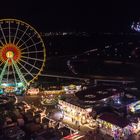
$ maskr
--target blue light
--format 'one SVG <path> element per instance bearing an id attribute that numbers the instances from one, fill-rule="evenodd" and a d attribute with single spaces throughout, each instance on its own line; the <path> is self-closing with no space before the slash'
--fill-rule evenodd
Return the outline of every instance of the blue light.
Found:
<path id="1" fill-rule="evenodd" d="M 131 26 L 131 29 L 135 31 L 140 32 L 140 22 L 135 22 L 137 23 L 133 22 Z"/>
<path id="2" fill-rule="evenodd" d="M 117 103 L 120 104 L 121 104 L 120 100 L 118 100 Z"/>

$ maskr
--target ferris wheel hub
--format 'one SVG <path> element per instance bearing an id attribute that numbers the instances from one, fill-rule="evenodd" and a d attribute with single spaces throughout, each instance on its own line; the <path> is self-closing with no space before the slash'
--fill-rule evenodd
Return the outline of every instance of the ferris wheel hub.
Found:
<path id="1" fill-rule="evenodd" d="M 12 65 L 11 64 L 11 60 L 12 58 L 15 62 L 19 61 L 19 60 L 21 57 L 21 52 L 19 48 L 14 44 L 10 43 L 6 43 L 8 44 L 5 44 L 2 48 L 0 52 L 0 56 L 3 62 L 5 63 L 7 60 L 8 59 L 9 59 L 8 62 L 8 64 Z"/>
<path id="2" fill-rule="evenodd" d="M 14 52 L 12 51 L 7 51 L 6 56 L 8 59 L 15 57 L 14 56 Z"/>

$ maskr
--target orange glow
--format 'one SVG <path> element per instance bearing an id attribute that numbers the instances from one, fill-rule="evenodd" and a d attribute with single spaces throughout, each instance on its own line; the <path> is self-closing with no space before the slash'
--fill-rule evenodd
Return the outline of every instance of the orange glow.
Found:
<path id="1" fill-rule="evenodd" d="M 11 43 L 9 43 L 5 45 L 1 48 L 0 53 L 0 59 L 4 62 L 8 61 L 6 60 L 9 59 L 8 62 L 9 66 L 11 63 L 11 58 L 16 62 L 18 62 L 21 57 L 21 52 L 19 48 L 15 45 Z"/>

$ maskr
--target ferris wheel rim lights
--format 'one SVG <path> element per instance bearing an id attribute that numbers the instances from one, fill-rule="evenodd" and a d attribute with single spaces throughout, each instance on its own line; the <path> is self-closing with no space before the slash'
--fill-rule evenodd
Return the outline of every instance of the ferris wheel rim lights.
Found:
<path id="1" fill-rule="evenodd" d="M 10 69 L 13 69 L 13 73 L 17 73 L 20 79 L 21 80 L 22 80 L 28 85 L 36 79 L 37 79 L 43 69 L 45 65 L 46 57 L 46 51 L 44 43 L 40 35 L 36 30 L 36 29 L 27 23 L 23 21 L 16 19 L 1 19 L 0 22 L 0 62 L 1 68 L 3 65 L 3 69 L 0 75 L 0 84 L 2 84 L 2 81 L 6 68 L 9 74 L 9 67 L 13 67 Z M 26 79 L 27 76 L 30 76 L 29 80 Z M 27 73 L 23 75 L 23 71 Z M 34 75 L 33 76 L 33 71 L 35 71 Z M 8 75 L 7 78 L 8 80 Z"/>

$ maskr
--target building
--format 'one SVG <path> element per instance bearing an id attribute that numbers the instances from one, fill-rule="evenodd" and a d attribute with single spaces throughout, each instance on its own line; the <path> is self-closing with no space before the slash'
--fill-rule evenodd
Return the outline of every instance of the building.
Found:
<path id="1" fill-rule="evenodd" d="M 98 122 L 99 126 L 100 129 L 102 133 L 107 134 L 115 138 L 126 138 L 130 135 L 136 133 L 140 130 L 140 120 L 138 119 L 132 122 L 128 119 L 117 115 L 114 113 L 103 113 L 103 114 L 99 116 L 96 120 Z"/>
<path id="2" fill-rule="evenodd" d="M 92 127 L 96 126 L 96 122 L 95 121 L 92 117 L 91 115 L 90 117 L 90 112 L 92 112 L 92 109 L 90 108 L 83 108 L 79 106 L 75 105 L 71 103 L 65 102 L 67 101 L 59 100 L 58 103 L 59 103 L 59 107 L 60 107 L 63 113 L 63 117 L 68 117 L 71 122 L 74 123 L 75 123 L 76 126 L 85 125 L 83 124 L 88 124 Z"/>

